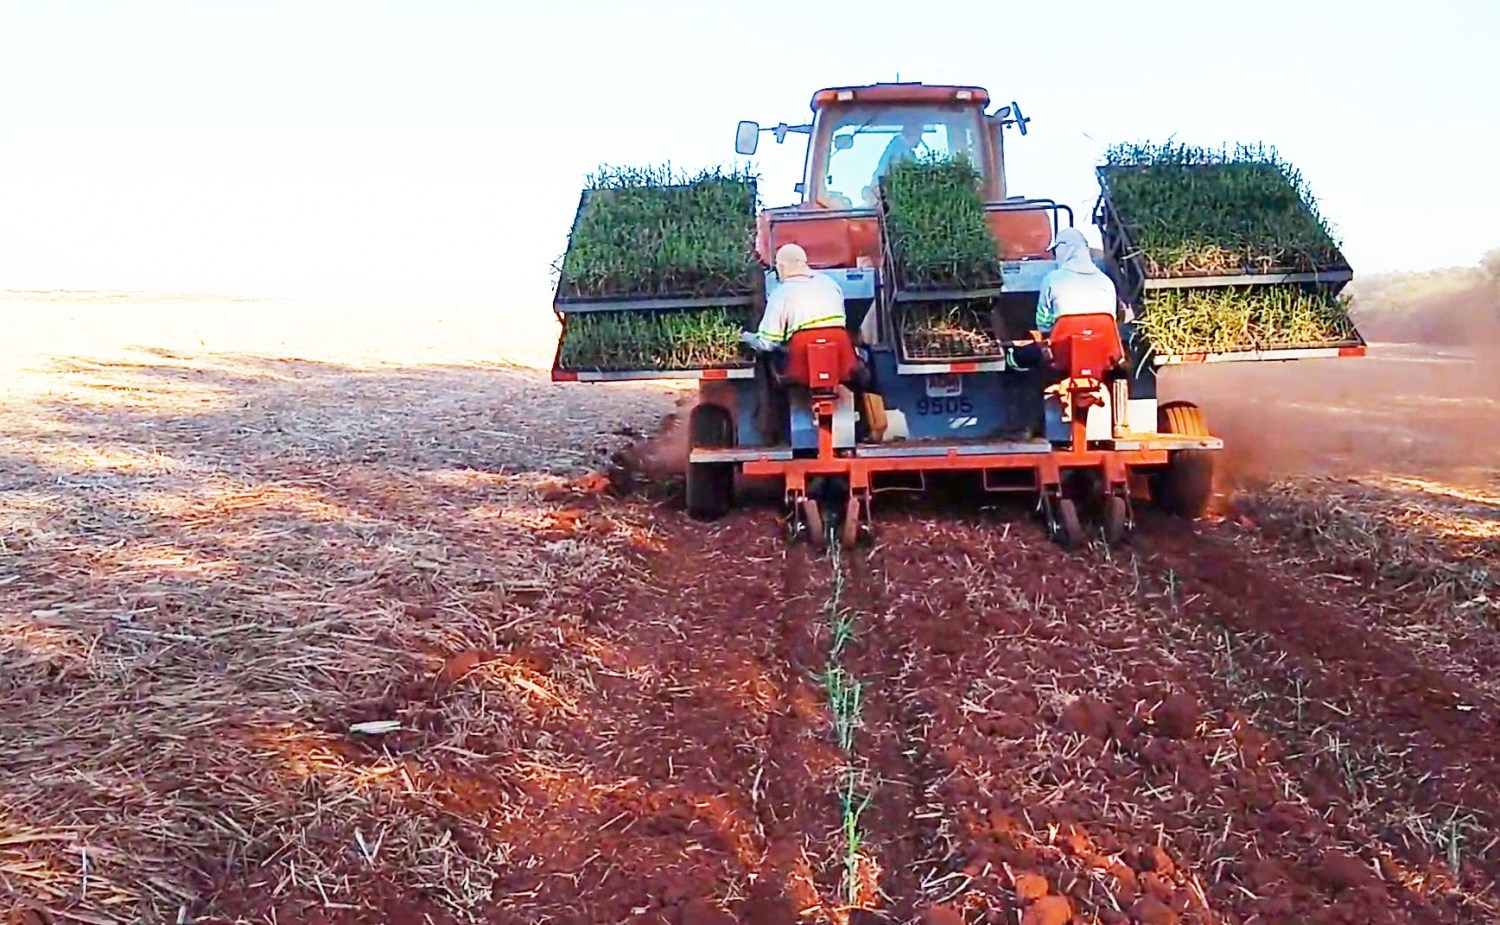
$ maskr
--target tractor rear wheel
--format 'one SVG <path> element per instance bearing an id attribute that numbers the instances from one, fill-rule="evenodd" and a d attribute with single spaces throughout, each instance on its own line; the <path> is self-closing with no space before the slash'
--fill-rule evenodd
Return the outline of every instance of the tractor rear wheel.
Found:
<path id="1" fill-rule="evenodd" d="M 1196 450 L 1179 450 L 1171 453 L 1167 468 L 1152 479 L 1153 496 L 1164 510 L 1174 515 L 1191 519 L 1201 517 L 1207 509 L 1212 494 L 1214 459 L 1212 451 Z M 1190 402 L 1168 402 L 1160 407 L 1158 415 L 1158 432 L 1172 435 L 1206 437 L 1211 436 L 1199 408 Z"/>
<path id="2" fill-rule="evenodd" d="M 686 505 L 689 515 L 696 520 L 711 521 L 724 516 L 730 509 L 733 499 L 735 464 L 726 462 L 689 462 L 686 475 Z M 691 448 L 730 449 L 735 443 L 732 420 L 727 410 L 715 404 L 699 404 L 692 409 L 689 420 Z"/>

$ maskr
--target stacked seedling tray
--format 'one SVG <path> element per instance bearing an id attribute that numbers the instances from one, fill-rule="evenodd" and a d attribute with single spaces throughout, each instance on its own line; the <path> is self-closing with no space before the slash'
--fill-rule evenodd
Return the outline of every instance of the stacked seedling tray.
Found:
<path id="1" fill-rule="evenodd" d="M 903 360 L 913 362 L 1003 358 L 1003 347 L 992 334 L 991 310 L 1002 289 L 1002 267 L 998 248 L 986 217 L 979 170 L 961 156 L 954 158 L 933 157 L 896 163 L 880 182 L 882 237 L 885 245 L 883 281 Z"/>
<path id="2" fill-rule="evenodd" d="M 952 362 L 1004 358 L 1004 345 L 995 335 L 995 324 L 989 298 L 953 301 L 910 301 L 899 304 L 897 314 L 897 325 L 903 360 L 910 362 Z"/>
<path id="3" fill-rule="evenodd" d="M 1244 145 L 1216 150 L 1171 144 L 1115 145 L 1098 171 L 1101 193 L 1097 216 L 1107 253 L 1121 272 L 1125 298 L 1138 309 L 1137 336 L 1158 365 L 1194 358 L 1253 359 L 1278 352 L 1363 347 L 1341 292 L 1353 274 L 1300 175 L 1270 148 Z"/>
<path id="4" fill-rule="evenodd" d="M 753 176 L 713 169 L 696 175 L 679 174 L 670 169 L 605 168 L 592 176 L 582 195 L 560 271 L 555 306 L 564 326 L 555 367 L 560 371 L 623 374 L 652 374 L 750 368 L 753 360 L 738 335 L 749 327 L 762 278 L 754 251 L 757 194 Z"/>

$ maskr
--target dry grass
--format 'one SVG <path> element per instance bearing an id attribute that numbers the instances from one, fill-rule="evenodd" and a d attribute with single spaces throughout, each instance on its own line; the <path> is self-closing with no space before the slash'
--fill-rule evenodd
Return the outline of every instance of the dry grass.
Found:
<path id="1" fill-rule="evenodd" d="M 669 389 L 623 389 L 584 404 L 521 364 L 551 353 L 544 335 L 501 356 L 486 318 L 444 328 L 418 312 L 373 316 L 355 310 L 194 300 L 70 299 L 8 297 L 0 444 L 0 829 L 0 912 L 35 907 L 64 922 L 180 922 L 205 914 L 205 897 L 243 890 L 244 909 L 313 896 L 327 910 L 375 908 L 464 919 L 494 902 L 493 885 L 509 849 L 506 825 L 540 807 L 516 782 L 577 779 L 546 739 L 585 679 L 566 664 L 547 674 L 497 656 L 467 665 L 461 685 L 444 672 L 471 651 L 503 653 L 516 642 L 566 629 L 555 601 L 606 568 L 620 572 L 650 527 L 623 514 L 575 538 L 555 540 L 556 495 L 618 441 L 614 429 L 652 426 L 671 405 Z M 481 778 L 514 799 L 474 806 L 464 798 Z M 380 719 L 400 724 L 397 732 L 359 736 L 350 725 Z"/>
<path id="2" fill-rule="evenodd" d="M 1415 588 L 1428 595 L 1439 596 L 1452 605 L 1500 617 L 1500 500 L 1481 489 L 1451 487 L 1426 479 L 1390 478 L 1351 482 L 1316 480 L 1279 483 L 1238 496 L 1237 504 L 1244 513 L 1277 534 L 1311 542 L 1323 559 L 1374 576 L 1403 590 Z"/>

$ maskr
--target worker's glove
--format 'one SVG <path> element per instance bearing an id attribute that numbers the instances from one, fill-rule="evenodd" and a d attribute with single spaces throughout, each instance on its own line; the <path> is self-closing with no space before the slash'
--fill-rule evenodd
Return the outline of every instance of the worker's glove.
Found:
<path id="1" fill-rule="evenodd" d="M 758 333 L 754 332 L 741 332 L 741 341 L 757 352 L 768 352 L 773 349 L 775 345 Z"/>
<path id="2" fill-rule="evenodd" d="M 1122 301 L 1119 304 L 1119 308 L 1118 312 L 1121 324 L 1130 324 L 1136 319 L 1135 311 L 1129 304 Z"/>

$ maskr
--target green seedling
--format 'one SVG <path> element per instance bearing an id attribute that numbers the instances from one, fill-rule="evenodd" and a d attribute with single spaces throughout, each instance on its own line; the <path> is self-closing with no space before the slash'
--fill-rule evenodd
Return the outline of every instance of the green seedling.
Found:
<path id="1" fill-rule="evenodd" d="M 663 370 L 687 370 L 742 365 L 750 362 L 740 338 L 748 314 L 744 309 L 710 308 L 701 309 L 577 312 L 565 317 L 559 364 L 562 369 L 585 371 Z"/>
<path id="2" fill-rule="evenodd" d="M 952 158 L 934 156 L 895 164 L 879 183 L 885 215 L 885 227 L 899 282 L 909 288 L 946 289 L 971 289 L 998 286 L 1001 276 L 997 246 L 986 219 L 979 172 L 963 155 Z"/>
<path id="3" fill-rule="evenodd" d="M 589 196 L 571 236 L 561 267 L 563 295 L 577 297 L 707 297 L 749 293 L 758 264 L 754 251 L 757 198 L 755 177 L 745 172 L 710 169 L 692 176 L 669 168 L 605 167 L 588 177 Z"/>
<path id="4" fill-rule="evenodd" d="M 1356 341 L 1355 330 L 1349 314 L 1349 300 L 1324 291 L 1310 291 L 1277 285 L 1264 286 L 1152 290 L 1144 298 L 1135 334 L 1156 353 L 1166 355 L 1345 345 Z"/>
<path id="5" fill-rule="evenodd" d="M 1263 272 L 1279 268 L 1313 271 L 1343 264 L 1337 244 L 1300 173 L 1265 145 L 1240 145 L 1216 150 L 1169 142 L 1115 145 L 1108 151 L 1101 171 L 1117 214 L 1151 277 L 1222 273 Z"/>

